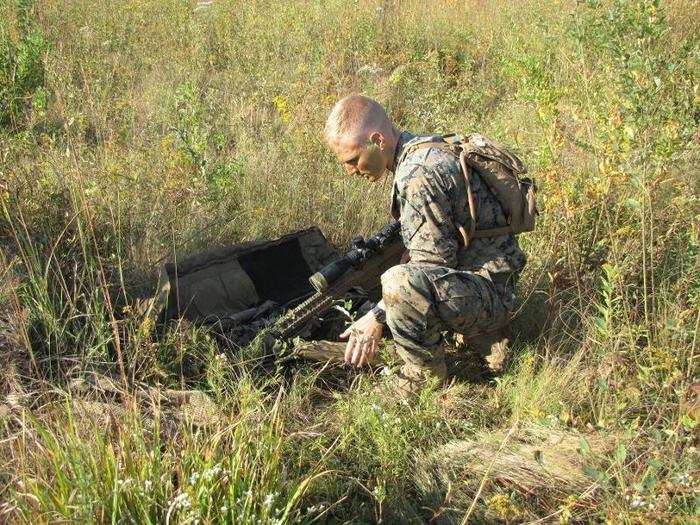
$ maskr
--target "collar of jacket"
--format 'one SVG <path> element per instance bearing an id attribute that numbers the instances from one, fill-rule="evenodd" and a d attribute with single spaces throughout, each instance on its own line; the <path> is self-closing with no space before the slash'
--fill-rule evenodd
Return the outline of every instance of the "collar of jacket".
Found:
<path id="1" fill-rule="evenodd" d="M 395 150 L 393 166 L 394 166 L 394 174 L 398 167 L 398 162 L 402 155 L 408 143 L 412 140 L 418 136 L 406 131 L 402 131 L 399 136 Z"/>
<path id="2" fill-rule="evenodd" d="M 418 136 L 406 131 L 402 131 L 400 134 L 398 139 L 394 157 L 394 170 L 393 168 L 394 179 L 392 183 L 392 193 L 390 207 L 390 214 L 395 220 L 399 220 L 400 214 L 400 208 L 398 200 L 395 176 L 398 166 L 399 161 L 402 157 L 403 153 L 409 142 L 410 142 Z"/>

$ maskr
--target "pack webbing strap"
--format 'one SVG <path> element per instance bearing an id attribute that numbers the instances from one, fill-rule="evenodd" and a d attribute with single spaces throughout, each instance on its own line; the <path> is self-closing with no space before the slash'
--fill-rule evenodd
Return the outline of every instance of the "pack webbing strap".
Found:
<path id="1" fill-rule="evenodd" d="M 513 230 L 511 226 L 501 226 L 503 227 L 498 227 L 480 230 L 475 230 L 471 238 L 475 238 L 496 237 L 506 235 L 513 233 Z"/>

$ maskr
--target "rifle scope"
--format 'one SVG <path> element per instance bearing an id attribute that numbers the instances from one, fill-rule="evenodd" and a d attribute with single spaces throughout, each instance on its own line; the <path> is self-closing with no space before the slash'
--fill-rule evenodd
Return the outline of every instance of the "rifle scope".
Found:
<path id="1" fill-rule="evenodd" d="M 379 232 L 365 241 L 361 236 L 353 241 L 353 248 L 348 251 L 343 257 L 327 265 L 310 277 L 309 280 L 313 287 L 319 292 L 323 292 L 351 268 L 359 268 L 369 257 L 382 250 L 387 243 L 391 242 L 399 235 L 400 229 L 400 224 L 397 220 L 388 225 Z"/>

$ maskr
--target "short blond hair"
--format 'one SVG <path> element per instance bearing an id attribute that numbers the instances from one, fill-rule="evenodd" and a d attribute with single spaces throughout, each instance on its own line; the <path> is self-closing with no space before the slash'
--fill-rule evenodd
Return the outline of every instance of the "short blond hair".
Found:
<path id="1" fill-rule="evenodd" d="M 371 98 L 356 94 L 352 94 L 343 98 L 336 103 L 328 116 L 324 130 L 324 139 L 329 143 L 342 137 L 359 136 L 362 131 L 372 128 L 383 130 L 390 124 L 387 114 L 383 106 Z"/>

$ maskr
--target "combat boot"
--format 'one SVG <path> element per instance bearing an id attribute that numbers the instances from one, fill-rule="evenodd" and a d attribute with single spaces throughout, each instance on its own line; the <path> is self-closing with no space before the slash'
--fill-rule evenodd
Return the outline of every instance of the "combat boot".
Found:
<path id="1" fill-rule="evenodd" d="M 405 399 L 411 398 L 421 391 L 424 386 L 432 381 L 436 380 L 441 385 L 445 383 L 447 378 L 447 370 L 444 358 L 441 356 L 428 363 L 415 363 L 407 360 L 401 367 L 398 373 L 388 378 L 389 391 L 399 397 Z"/>
<path id="2" fill-rule="evenodd" d="M 496 332 L 476 335 L 467 339 L 467 345 L 479 354 L 484 360 L 488 368 L 491 372 L 498 373 L 502 372 L 510 361 L 511 353 L 509 346 L 509 340 L 501 334 Z"/>

